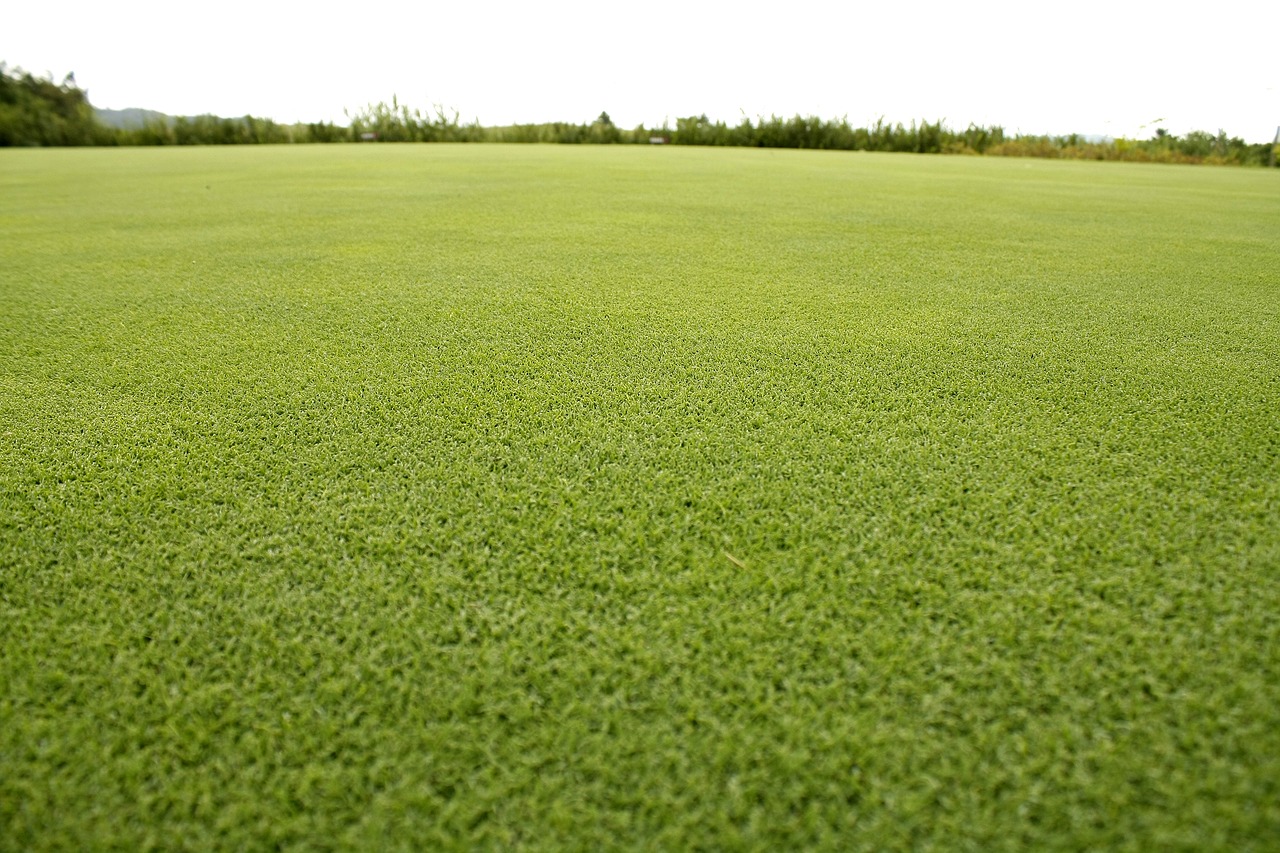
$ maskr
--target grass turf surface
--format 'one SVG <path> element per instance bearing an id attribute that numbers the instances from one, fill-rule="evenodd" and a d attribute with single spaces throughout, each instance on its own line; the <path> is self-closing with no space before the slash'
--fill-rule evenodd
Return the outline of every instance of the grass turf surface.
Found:
<path id="1" fill-rule="evenodd" d="M 1111 848 L 1276 849 L 1280 837 L 1280 180 L 1262 171 L 800 152 L 563 147 L 350 147 L 0 152 L 0 848 L 210 847 Z"/>

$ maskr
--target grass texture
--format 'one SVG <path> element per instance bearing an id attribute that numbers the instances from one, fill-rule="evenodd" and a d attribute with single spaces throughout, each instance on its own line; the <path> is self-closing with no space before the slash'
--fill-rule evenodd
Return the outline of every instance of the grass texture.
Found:
<path id="1" fill-rule="evenodd" d="M 809 152 L 446 146 L 0 151 L 0 849 L 1277 849 L 1280 845 L 1280 175 L 1263 171 Z"/>

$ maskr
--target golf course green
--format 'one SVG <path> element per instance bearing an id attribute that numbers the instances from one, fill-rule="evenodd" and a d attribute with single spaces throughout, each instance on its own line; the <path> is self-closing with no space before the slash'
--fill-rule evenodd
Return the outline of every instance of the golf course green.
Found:
<path id="1" fill-rule="evenodd" d="M 1274 850 L 1280 846 L 1280 174 L 1273 170 L 780 150 L 494 144 L 0 150 L 0 849 Z"/>

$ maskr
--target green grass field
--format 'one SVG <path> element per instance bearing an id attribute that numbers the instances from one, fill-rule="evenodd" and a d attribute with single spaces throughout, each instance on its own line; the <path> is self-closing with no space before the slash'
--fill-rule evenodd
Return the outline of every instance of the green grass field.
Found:
<path id="1" fill-rule="evenodd" d="M 1251 170 L 784 151 L 492 146 L 3 151 L 0 162 L 0 849 L 1122 849 L 1280 849 L 1280 174 Z"/>

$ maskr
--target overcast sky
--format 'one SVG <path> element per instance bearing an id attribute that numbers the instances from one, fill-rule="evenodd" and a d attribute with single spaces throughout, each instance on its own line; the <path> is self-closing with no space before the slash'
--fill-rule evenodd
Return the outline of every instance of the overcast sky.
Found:
<path id="1" fill-rule="evenodd" d="M 1271 141 L 1280 122 L 1280 1 L 1183 5 L 1176 0 L 1045 3 L 1009 0 L 752 4 L 682 0 L 484 2 L 406 3 L 378 0 L 333 5 L 241 0 L 194 4 L 137 0 L 18 3 L 6 11 L 0 33 L 0 60 L 38 74 L 72 72 L 97 107 L 145 107 L 173 114 L 259 115 L 282 121 L 344 121 L 344 112 L 397 95 L 401 102 L 424 109 L 438 103 L 488 125 L 522 122 L 591 121 L 604 109 L 619 126 L 653 125 L 696 113 L 733 123 L 745 116 L 811 114 L 865 125 L 882 116 L 891 121 L 943 119 L 950 127 L 999 123 L 1009 131 L 1148 136 L 1160 125 L 1174 133 L 1221 129 L 1252 142 Z"/>

